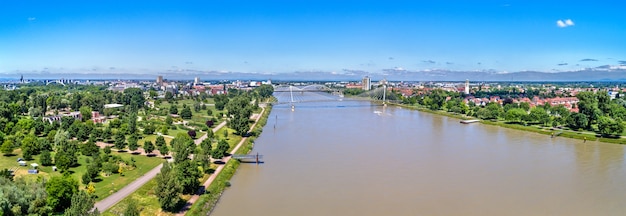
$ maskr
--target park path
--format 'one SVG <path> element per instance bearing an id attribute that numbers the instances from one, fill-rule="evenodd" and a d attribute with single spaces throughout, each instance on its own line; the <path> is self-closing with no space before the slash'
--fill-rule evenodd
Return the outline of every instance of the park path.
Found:
<path id="1" fill-rule="evenodd" d="M 213 174 L 211 174 L 209 178 L 204 182 L 202 187 L 189 199 L 185 205 L 176 215 L 179 216 L 184 216 L 191 207 L 199 198 L 200 194 L 204 194 L 204 189 L 208 188 L 210 185 L 224 168 L 227 163 L 231 158 L 231 156 L 227 156 L 222 159 L 224 163 L 219 165 Z M 254 129 L 261 117 L 265 111 L 265 106 L 261 105 L 262 110 L 260 114 L 256 116 L 254 124 L 250 128 L 248 132 L 250 132 Z M 244 137 L 236 146 L 230 153 L 230 155 L 235 154 L 246 141 L 248 137 Z"/>
<path id="2" fill-rule="evenodd" d="M 94 208 L 101 212 L 105 211 L 138 189 L 146 183 L 152 179 L 159 173 L 161 168 L 162 168 L 163 164 L 159 164 L 159 165 L 148 172 L 134 181 L 124 187 L 118 191 L 110 195 L 106 198 L 94 204 Z M 214 133 L 226 125 L 227 121 L 224 121 L 212 129 Z M 207 138 L 206 134 L 199 138 L 195 140 L 195 144 L 199 144 L 203 140 Z M 97 143 L 102 149 L 104 146 L 111 145 L 106 143 Z M 145 153 L 141 147 L 138 151 L 143 155 L 145 155 Z M 170 158 L 167 162 L 173 162 Z"/>

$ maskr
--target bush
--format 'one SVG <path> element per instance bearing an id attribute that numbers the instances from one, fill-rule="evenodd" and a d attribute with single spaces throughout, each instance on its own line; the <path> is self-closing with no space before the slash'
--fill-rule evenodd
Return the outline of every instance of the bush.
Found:
<path id="1" fill-rule="evenodd" d="M 186 133 L 192 138 L 195 138 L 196 136 L 197 135 L 195 130 L 190 130 Z"/>

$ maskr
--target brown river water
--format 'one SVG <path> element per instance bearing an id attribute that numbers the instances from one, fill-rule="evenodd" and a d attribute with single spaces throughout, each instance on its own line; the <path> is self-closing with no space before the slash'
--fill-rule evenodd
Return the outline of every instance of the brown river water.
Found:
<path id="1" fill-rule="evenodd" d="M 624 160 L 624 146 L 548 136 L 481 124 L 462 124 L 456 119 L 391 106 L 385 107 L 365 101 L 352 101 L 320 93 L 294 93 L 296 100 L 321 101 L 296 103 L 294 112 L 289 104 L 275 105 L 262 134 L 256 141 L 254 151 L 264 155 L 264 164 L 243 163 L 231 181 L 232 187 L 225 192 L 211 215 L 443 215 L 626 215 L 626 168 Z M 291 100 L 289 93 L 280 92 L 274 95 L 282 102 Z"/>

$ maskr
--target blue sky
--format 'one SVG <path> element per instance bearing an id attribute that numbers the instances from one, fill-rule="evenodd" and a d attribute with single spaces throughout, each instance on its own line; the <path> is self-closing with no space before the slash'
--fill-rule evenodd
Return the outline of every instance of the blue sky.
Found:
<path id="1" fill-rule="evenodd" d="M 415 71 L 437 69 L 470 71 L 479 70 L 513 71 L 535 70 L 548 72 L 577 70 L 581 68 L 605 65 L 617 65 L 619 61 L 626 61 L 626 4 L 619 1 L 368 1 L 238 1 L 234 0 L 198 1 L 57 1 L 2 0 L 0 4 L 0 73 L 8 74 L 26 71 L 91 71 L 98 74 L 112 71 L 157 73 L 163 71 L 195 70 L 202 71 L 231 71 L 251 73 L 288 73 L 296 71 L 320 71 L 340 73 L 355 71 L 381 72 L 386 69 L 398 68 Z"/>

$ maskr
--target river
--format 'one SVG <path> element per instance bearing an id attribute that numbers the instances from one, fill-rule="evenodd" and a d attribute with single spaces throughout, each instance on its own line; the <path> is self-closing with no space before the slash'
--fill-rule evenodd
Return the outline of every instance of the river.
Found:
<path id="1" fill-rule="evenodd" d="M 231 181 L 232 187 L 226 190 L 212 215 L 437 215 L 626 215 L 626 168 L 624 160 L 624 146 L 553 137 L 481 124 L 462 124 L 456 119 L 395 107 L 384 107 L 365 101 L 336 101 L 337 97 L 316 93 L 297 93 L 297 100 L 331 99 L 328 101 L 297 103 L 293 112 L 289 104 L 275 105 L 262 134 L 256 141 L 254 152 L 264 155 L 264 164 L 242 164 Z M 281 102 L 291 100 L 283 93 L 275 93 Z"/>

